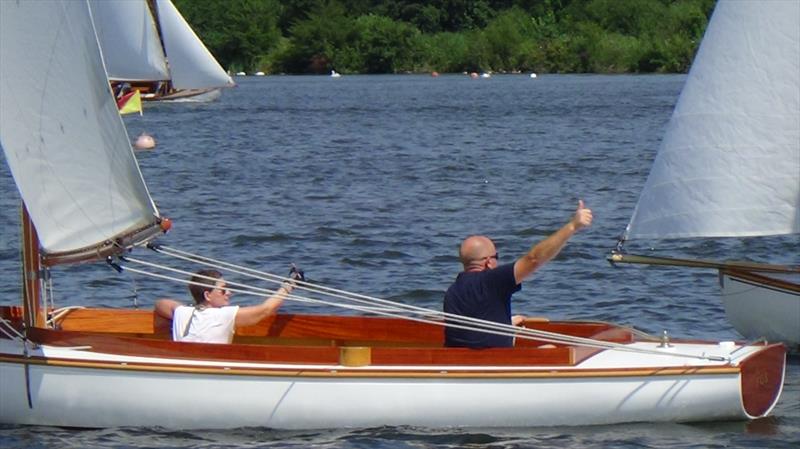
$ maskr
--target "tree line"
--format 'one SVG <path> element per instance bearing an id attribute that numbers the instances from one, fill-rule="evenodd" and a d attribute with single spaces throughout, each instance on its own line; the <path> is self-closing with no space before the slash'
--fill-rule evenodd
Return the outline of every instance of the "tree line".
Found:
<path id="1" fill-rule="evenodd" d="M 232 71 L 298 74 L 339 72 L 344 73 L 505 72 L 567 73 L 678 73 L 687 71 L 714 7 L 715 0 L 434 0 L 426 1 L 324 0 L 174 0 L 176 6 L 225 69 Z"/>

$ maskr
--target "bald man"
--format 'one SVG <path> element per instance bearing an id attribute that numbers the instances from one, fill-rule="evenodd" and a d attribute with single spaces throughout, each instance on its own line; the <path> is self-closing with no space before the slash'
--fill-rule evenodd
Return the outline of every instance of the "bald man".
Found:
<path id="1" fill-rule="evenodd" d="M 480 235 L 469 236 L 461 243 L 459 255 L 465 271 L 459 273 L 455 281 L 447 290 L 444 301 L 444 312 L 505 324 L 512 324 L 511 309 L 511 296 L 521 289 L 521 282 L 558 254 L 572 236 L 581 229 L 590 226 L 592 221 L 592 212 L 580 200 L 576 211 L 570 221 L 550 236 L 538 243 L 513 263 L 499 265 L 497 251 L 493 242 L 488 237 Z M 509 347 L 513 346 L 513 337 L 492 334 L 449 327 L 445 327 L 445 345 L 449 347 L 468 347 L 472 348 Z"/>

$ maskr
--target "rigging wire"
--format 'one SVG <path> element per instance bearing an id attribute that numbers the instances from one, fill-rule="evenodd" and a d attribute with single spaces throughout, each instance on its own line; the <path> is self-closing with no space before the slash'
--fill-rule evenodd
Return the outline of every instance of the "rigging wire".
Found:
<path id="1" fill-rule="evenodd" d="M 347 304 L 292 294 L 288 294 L 285 298 L 292 301 L 324 305 L 408 320 L 440 326 L 445 326 L 531 340 L 574 345 L 604 349 L 614 349 L 632 352 L 664 354 L 663 351 L 633 347 L 623 344 L 508 325 L 436 311 L 336 289 L 297 280 L 295 288 L 357 303 L 362 305 Z M 289 278 L 260 271 L 166 247 L 153 247 L 157 252 L 180 259 L 230 271 L 254 278 L 276 283 L 291 281 Z M 277 290 L 264 289 L 226 280 L 229 289 L 234 292 L 250 295 L 260 296 L 277 293 Z M 196 277 L 195 273 L 124 256 L 122 260 L 153 268 Z M 126 266 L 125 269 L 145 275 L 190 285 L 199 283 L 162 274 L 155 273 Z M 724 361 L 725 357 L 670 352 L 669 355 L 703 359 L 708 359 Z M 425 316 L 425 318 L 403 315 L 403 312 Z M 377 308 L 370 303 L 381 304 L 383 308 Z M 198 276 L 210 280 L 216 278 Z M 443 317 L 445 321 L 435 320 Z"/>
<path id="2" fill-rule="evenodd" d="M 405 311 L 409 313 L 437 318 L 446 319 L 449 323 L 442 323 L 438 321 L 421 321 L 425 323 L 471 330 L 485 331 L 493 329 L 501 332 L 489 332 L 497 335 L 518 337 L 523 333 L 535 338 L 526 338 L 531 340 L 536 339 L 554 343 L 562 343 L 575 344 L 580 337 L 567 336 L 560 334 L 508 325 L 460 315 L 437 311 L 337 289 L 298 281 L 297 288 L 330 296 L 336 298 L 361 303 L 374 302 L 385 306 L 392 310 L 399 312 Z M 172 255 L 172 251 L 176 253 L 174 257 L 218 268 L 227 267 L 229 271 L 253 277 L 259 279 L 275 282 L 275 279 L 286 280 L 286 278 L 281 277 L 249 268 L 166 247 L 161 247 L 166 250 L 165 254 Z M 452 323 L 472 324 L 477 327 L 461 327 Z M 584 339 L 586 343 L 594 344 L 598 340 Z M 323 302 L 323 304 L 344 307 L 338 303 L 330 303 Z M 388 315 L 390 316 L 405 319 L 411 319 L 405 316 Z"/>
<path id="3" fill-rule="evenodd" d="M 484 328 L 496 328 L 507 331 L 498 335 L 511 336 L 517 336 L 528 331 L 537 333 L 533 336 L 546 337 L 564 337 L 564 334 L 548 333 L 544 331 L 539 331 L 453 314 L 433 310 L 383 299 L 318 285 L 314 285 L 306 282 L 297 281 L 297 288 L 329 295 L 341 299 L 361 302 L 359 299 L 378 303 L 387 306 L 389 310 L 406 311 L 436 318 L 444 318 L 457 322 L 473 323 Z M 253 269 L 191 253 L 166 246 L 150 245 L 151 249 L 184 260 L 218 268 L 226 267 L 229 271 L 263 280 L 284 282 L 286 278 Z M 626 328 L 633 333 L 647 340 L 657 341 L 658 338 L 634 328 Z M 607 322 L 593 321 L 594 323 L 609 325 Z M 565 336 L 569 338 L 580 338 L 578 337 Z M 470 328 L 465 328 L 469 330 L 477 330 Z"/>

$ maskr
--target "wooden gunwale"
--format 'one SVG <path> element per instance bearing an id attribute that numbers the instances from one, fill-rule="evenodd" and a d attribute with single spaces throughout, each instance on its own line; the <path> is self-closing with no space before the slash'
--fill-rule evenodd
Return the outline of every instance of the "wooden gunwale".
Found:
<path id="1" fill-rule="evenodd" d="M 217 88 L 197 89 L 176 89 L 173 91 L 166 94 L 146 98 L 142 97 L 145 101 L 160 101 L 167 100 L 165 101 L 181 99 L 190 98 L 205 94 L 222 88 L 218 87 Z"/>
<path id="2" fill-rule="evenodd" d="M 736 280 L 750 284 L 756 284 L 757 286 L 785 290 L 796 294 L 800 294 L 800 284 L 792 282 L 782 279 L 774 278 L 748 271 L 728 269 L 725 269 L 720 272 Z"/>
<path id="3" fill-rule="evenodd" d="M 380 368 L 373 366 L 365 369 L 336 366 L 315 368 L 287 368 L 269 367 L 259 368 L 251 367 L 181 365 L 162 363 L 88 361 L 59 358 L 29 357 L 0 355 L 0 363 L 14 363 L 41 366 L 162 373 L 176 373 L 267 377 L 330 378 L 449 378 L 472 379 L 553 379 L 596 378 L 660 377 L 677 376 L 710 376 L 739 374 L 741 369 L 729 365 L 716 366 L 637 368 L 579 369 L 551 369 L 543 368 L 534 371 L 529 367 L 518 369 L 505 368 L 501 370 L 463 369 L 451 371 L 438 366 L 429 370 Z"/>
<path id="4" fill-rule="evenodd" d="M 28 329 L 28 335 L 32 342 L 59 347 L 91 347 L 93 352 L 127 356 L 152 357 L 192 361 L 201 360 L 222 363 L 263 363 L 337 366 L 341 364 L 339 349 L 343 347 L 366 346 L 370 352 L 370 366 L 381 366 L 387 369 L 398 369 L 405 366 L 436 366 L 444 369 L 465 367 L 507 367 L 514 370 L 554 366 L 573 366 L 602 351 L 595 348 L 560 345 L 541 349 L 529 340 L 517 340 L 517 347 L 484 349 L 446 348 L 442 346 L 442 327 L 399 319 L 356 316 L 294 315 L 279 315 L 254 326 L 237 330 L 237 336 L 232 345 L 175 343 L 170 340 L 170 322 L 156 316 L 152 311 L 121 309 L 77 309 L 69 312 L 66 318 L 59 322 L 62 328 L 83 330 L 51 330 L 38 328 Z M 530 323 L 532 328 L 621 343 L 632 343 L 635 339 L 630 329 L 599 322 L 538 322 Z M 0 307 L 0 315 L 15 322 L 22 311 L 13 307 Z"/>

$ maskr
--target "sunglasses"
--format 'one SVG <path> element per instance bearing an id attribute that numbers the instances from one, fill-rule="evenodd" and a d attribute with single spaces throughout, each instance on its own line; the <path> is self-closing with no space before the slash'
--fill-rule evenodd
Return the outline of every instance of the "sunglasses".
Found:
<path id="1" fill-rule="evenodd" d="M 231 292 L 229 289 L 225 288 L 216 287 L 211 291 L 219 291 L 221 294 L 226 295 L 230 294 Z"/>

